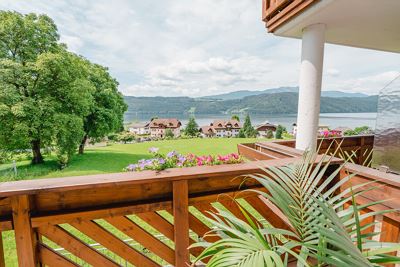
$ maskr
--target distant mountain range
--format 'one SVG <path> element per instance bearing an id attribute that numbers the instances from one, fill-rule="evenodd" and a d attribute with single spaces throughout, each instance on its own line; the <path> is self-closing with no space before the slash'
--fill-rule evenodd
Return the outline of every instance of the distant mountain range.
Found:
<path id="1" fill-rule="evenodd" d="M 130 117 L 138 114 L 142 114 L 150 116 L 176 116 L 193 112 L 196 114 L 237 114 L 241 113 L 260 114 L 292 114 L 297 112 L 298 98 L 297 88 L 290 87 L 271 89 L 263 91 L 240 91 L 221 95 L 196 98 L 184 97 L 142 97 L 124 96 L 128 106 L 128 110 L 125 116 Z M 378 97 L 355 93 L 348 93 L 337 91 L 325 91 L 321 99 L 321 113 L 347 113 L 370 112 L 376 112 Z"/>
<path id="2" fill-rule="evenodd" d="M 205 96 L 200 98 L 210 99 L 229 100 L 237 99 L 241 99 L 248 96 L 252 96 L 264 94 L 283 93 L 287 92 L 298 93 L 298 87 L 278 87 L 280 88 L 275 88 L 258 91 L 243 90 L 227 93 L 217 95 Z M 351 93 L 339 91 L 322 91 L 322 96 L 329 97 L 368 97 L 368 95 L 361 93 Z"/>

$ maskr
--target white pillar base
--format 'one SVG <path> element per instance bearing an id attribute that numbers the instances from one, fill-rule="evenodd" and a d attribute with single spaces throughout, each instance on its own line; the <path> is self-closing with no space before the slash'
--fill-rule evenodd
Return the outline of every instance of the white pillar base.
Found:
<path id="1" fill-rule="evenodd" d="M 317 142 L 317 134 L 319 122 L 322 74 L 324 50 L 325 36 L 325 24 L 314 24 L 303 29 L 302 46 L 302 52 L 300 72 L 299 89 L 298 115 L 297 122 L 296 148 L 302 150 L 315 150 Z"/>

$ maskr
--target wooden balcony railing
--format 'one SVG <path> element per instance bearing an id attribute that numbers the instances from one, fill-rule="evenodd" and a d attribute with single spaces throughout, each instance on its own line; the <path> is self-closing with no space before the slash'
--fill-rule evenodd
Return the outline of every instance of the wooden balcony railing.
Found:
<path id="1" fill-rule="evenodd" d="M 277 28 L 287 21 L 299 14 L 313 4 L 322 0 L 263 0 L 262 13 L 262 18 L 265 23 L 266 21 L 266 26 L 269 32 L 274 32 L 276 28 Z"/>
<path id="2" fill-rule="evenodd" d="M 189 245 L 201 239 L 210 229 L 205 219 L 215 207 L 224 208 L 242 219 L 243 216 L 231 197 L 235 197 L 246 203 L 255 219 L 262 223 L 268 222 L 276 227 L 287 228 L 286 220 L 277 214 L 262 196 L 248 192 L 238 194 L 239 186 L 243 181 L 239 176 L 261 172 L 258 166 L 283 166 L 297 161 L 301 153 L 288 145 L 263 143 L 256 148 L 265 152 L 254 149 L 249 145 L 238 146 L 242 154 L 248 151 L 259 156 L 258 152 L 263 153 L 267 160 L 232 165 L 206 166 L 181 169 L 172 169 L 159 172 L 147 171 L 139 173 L 124 173 L 26 181 L 8 182 L 0 185 L 0 232 L 14 230 L 19 266 L 36 266 L 40 264 L 47 266 L 163 266 L 167 265 L 184 266 L 200 253 L 201 249 L 188 249 Z M 380 187 L 371 191 L 366 198 L 360 198 L 360 203 L 390 197 L 395 198 L 373 208 L 378 209 L 399 208 L 400 184 L 393 175 L 386 174 L 353 164 L 348 164 L 343 172 L 337 179 L 344 177 L 344 171 L 357 173 L 354 182 L 359 183 L 368 180 L 378 180 Z M 383 217 L 374 217 L 383 233 L 378 237 L 383 241 L 399 240 L 400 214 L 395 212 Z M 254 180 L 247 180 L 239 189 L 252 188 L 263 190 Z M 332 169 L 343 163 L 341 159 L 335 159 L 332 163 Z M 214 236 L 204 238 L 212 242 L 219 238 Z M 0 257 L 0 266 L 4 266 L 4 258 Z"/>
<path id="3" fill-rule="evenodd" d="M 36 266 L 40 263 L 47 266 L 84 266 L 88 264 L 94 266 L 161 266 L 165 265 L 184 266 L 190 262 L 190 257 L 199 255 L 201 250 L 197 249 L 189 251 L 188 246 L 199 239 L 210 229 L 204 219 L 216 204 L 225 208 L 241 218 L 244 218 L 232 198 L 237 192 L 242 181 L 238 176 L 260 172 L 258 165 L 273 166 L 280 166 L 296 161 L 295 157 L 255 163 L 251 162 L 232 165 L 208 166 L 166 170 L 161 172 L 146 171 L 139 173 L 124 173 L 26 181 L 7 182 L 0 185 L 0 223 L 1 231 L 14 230 L 19 266 Z M 263 198 L 253 193 L 240 193 L 240 200 L 248 203 L 260 220 L 267 220 L 280 227 L 285 227 L 283 221 L 267 208 Z M 248 179 L 240 188 L 259 188 L 259 184 Z M 210 242 L 216 239 L 208 238 Z"/>
<path id="4" fill-rule="evenodd" d="M 372 135 L 364 135 L 362 136 L 354 136 L 318 139 L 317 145 L 320 148 L 319 153 L 323 154 L 329 149 L 328 154 L 331 154 L 336 151 L 339 146 L 339 149 L 334 156 L 342 158 L 352 157 L 350 162 L 368 166 L 371 160 L 371 152 L 373 148 L 374 136 Z M 299 157 L 303 152 L 295 149 L 295 140 L 281 140 L 283 141 L 265 142 L 260 142 L 244 144 L 239 144 L 238 149 L 241 154 L 247 158 L 253 160 L 264 160 L 291 157 Z"/>

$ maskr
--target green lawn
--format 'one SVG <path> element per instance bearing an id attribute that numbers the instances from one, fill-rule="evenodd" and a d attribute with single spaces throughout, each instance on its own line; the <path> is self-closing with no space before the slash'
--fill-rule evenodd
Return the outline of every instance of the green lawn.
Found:
<path id="1" fill-rule="evenodd" d="M 193 139 L 171 140 L 159 141 L 131 144 L 116 144 L 105 147 L 92 147 L 87 149 L 84 155 L 78 155 L 73 158 L 68 167 L 62 170 L 58 170 L 54 156 L 49 156 L 44 164 L 37 166 L 31 166 L 28 160 L 18 162 L 17 166 L 19 174 L 17 180 L 30 179 L 84 175 L 106 173 L 121 172 L 129 163 L 136 163 L 139 159 L 151 157 L 147 150 L 151 147 L 158 147 L 161 153 L 165 153 L 174 150 L 184 154 L 189 153 L 193 153 L 199 155 L 213 155 L 237 152 L 237 144 L 256 141 L 256 139 L 242 139 L 236 138 L 226 139 L 221 138 L 219 139 Z M 12 231 L 3 232 L 3 238 L 6 261 L 6 266 L 17 266 L 14 237 Z M 10 173 L 11 164 L 0 165 L 0 182 L 5 181 L 16 180 Z"/>
<path id="2" fill-rule="evenodd" d="M 12 175 L 11 164 L 6 164 L 0 165 L 0 182 L 2 181 L 43 178 L 60 177 L 95 174 L 121 172 L 129 163 L 136 163 L 139 159 L 151 157 L 148 151 L 149 147 L 159 147 L 161 153 L 166 153 L 170 151 L 175 150 L 183 154 L 190 153 L 201 155 L 213 155 L 237 152 L 237 143 L 253 142 L 257 139 L 223 138 L 217 139 L 191 139 L 169 140 L 158 141 L 130 144 L 116 144 L 104 147 L 92 147 L 87 149 L 84 155 L 76 155 L 72 160 L 67 168 L 59 170 L 54 156 L 48 156 L 45 164 L 34 166 L 30 165 L 29 160 L 21 161 L 17 163 L 18 177 L 16 178 Z"/>

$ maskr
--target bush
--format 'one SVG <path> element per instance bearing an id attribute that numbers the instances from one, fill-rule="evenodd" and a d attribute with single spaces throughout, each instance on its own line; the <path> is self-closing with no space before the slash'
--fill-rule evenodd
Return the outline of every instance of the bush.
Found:
<path id="1" fill-rule="evenodd" d="M 266 134 L 266 138 L 271 139 L 275 136 L 274 135 L 272 131 L 273 130 L 268 130 Z"/>
<path id="2" fill-rule="evenodd" d="M 169 128 L 168 127 L 165 131 L 165 139 L 171 139 L 175 137 L 173 131 Z"/>
<path id="3" fill-rule="evenodd" d="M 125 143 L 126 145 L 126 143 L 135 141 L 136 136 L 132 133 L 128 132 L 125 132 L 118 134 L 118 137 L 117 135 L 116 141 Z"/>
<path id="4" fill-rule="evenodd" d="M 286 132 L 287 132 L 285 127 L 281 125 L 278 125 L 277 128 L 275 135 L 276 140 L 277 139 L 281 139 L 283 138 L 283 134 Z"/>

